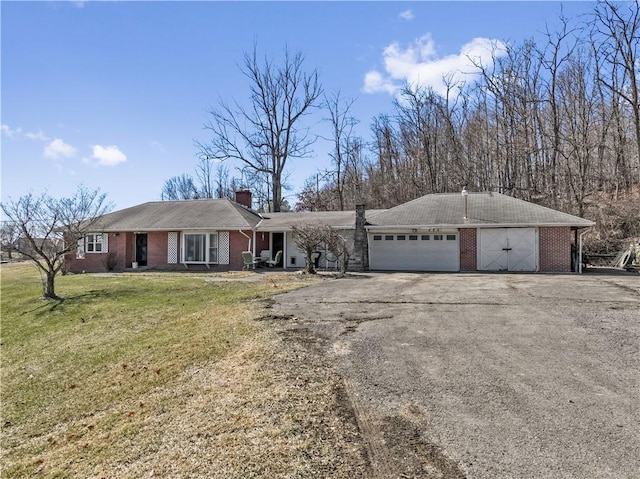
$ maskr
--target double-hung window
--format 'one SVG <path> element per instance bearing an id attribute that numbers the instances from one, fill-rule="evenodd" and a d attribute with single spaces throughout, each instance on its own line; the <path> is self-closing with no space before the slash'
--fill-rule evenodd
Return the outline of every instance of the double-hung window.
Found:
<path id="1" fill-rule="evenodd" d="M 85 238 L 85 251 L 88 253 L 101 253 L 103 250 L 103 234 L 88 234 Z"/>
<path id="2" fill-rule="evenodd" d="M 183 236 L 183 249 L 182 247 L 183 256 L 182 260 L 186 263 L 218 263 L 218 233 L 185 233 Z"/>

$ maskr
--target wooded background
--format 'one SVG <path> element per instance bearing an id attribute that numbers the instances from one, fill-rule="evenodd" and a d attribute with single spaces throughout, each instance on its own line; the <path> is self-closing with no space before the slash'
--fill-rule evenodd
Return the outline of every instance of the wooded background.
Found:
<path id="1" fill-rule="evenodd" d="M 195 179 L 186 174 L 169 180 L 163 189 L 163 198 L 231 197 L 237 186 L 250 186 L 257 210 L 284 211 L 291 207 L 282 194 L 290 157 L 303 162 L 311 144 L 299 122 L 312 108 L 323 107 L 331 127 L 331 166 L 308 179 L 294 206 L 299 211 L 338 210 L 353 209 L 356 204 L 365 204 L 368 209 L 392 207 L 426 194 L 461 191 L 465 185 L 469 191 L 495 191 L 597 221 L 597 225 L 585 239 L 590 252 L 613 252 L 635 237 L 640 237 L 640 57 L 640 10 L 638 0 L 624 2 L 598 1 L 590 15 L 578 18 L 560 17 L 560 29 L 543 34 L 543 41 L 525 40 L 520 43 L 496 43 L 491 65 L 472 60 L 481 80 L 471 83 L 460 82 L 453 75 L 444 79 L 446 92 L 407 82 L 394 101 L 394 113 L 373 118 L 369 138 L 355 133 L 362 120 L 351 116 L 355 100 L 342 97 L 339 89 L 327 94 L 319 83 L 317 70 L 304 72 L 304 56 L 287 52 L 282 65 L 259 61 L 256 50 L 246 55 L 243 71 L 251 83 L 249 108 L 232 109 L 240 103 L 223 102 L 211 111 L 211 122 L 206 125 L 212 140 L 199 144 L 201 161 Z M 243 162 L 241 178 L 233 177 L 222 161 L 232 158 Z"/>
<path id="2" fill-rule="evenodd" d="M 371 126 L 372 141 L 351 135 L 356 119 L 349 117 L 349 104 L 334 97 L 327 103 L 334 128 L 333 170 L 325 172 L 328 180 L 319 185 L 314 177 L 308 181 L 296 207 L 301 210 L 351 209 L 359 202 L 370 208 L 389 208 L 425 194 L 460 191 L 465 184 L 470 191 L 496 191 L 597 221 L 598 225 L 588 238 L 589 249 L 600 252 L 618 249 L 626 239 L 640 236 L 640 113 L 639 109 L 640 69 L 640 16 L 637 2 L 599 2 L 590 17 L 578 19 L 561 18 L 562 29 L 546 33 L 546 43 L 538 44 L 531 40 L 507 46 L 506 55 L 497 56 L 491 69 L 476 63 L 483 77 L 473 86 L 448 82 L 448 92 L 443 95 L 428 88 L 406 85 L 395 104 L 395 114 L 376 117 Z"/>

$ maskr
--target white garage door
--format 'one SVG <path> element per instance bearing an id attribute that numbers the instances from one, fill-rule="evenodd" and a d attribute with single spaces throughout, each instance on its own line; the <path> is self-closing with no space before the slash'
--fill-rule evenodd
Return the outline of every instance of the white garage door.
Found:
<path id="1" fill-rule="evenodd" d="M 479 229 L 480 270 L 495 271 L 538 271 L 538 246 L 536 228 L 497 228 L 495 229 Z"/>
<path id="2" fill-rule="evenodd" d="M 370 250 L 369 255 L 370 269 L 375 270 L 408 271 L 459 271 L 459 236 L 457 231 L 453 232 L 423 233 L 380 233 L 370 234 L 369 239 Z"/>

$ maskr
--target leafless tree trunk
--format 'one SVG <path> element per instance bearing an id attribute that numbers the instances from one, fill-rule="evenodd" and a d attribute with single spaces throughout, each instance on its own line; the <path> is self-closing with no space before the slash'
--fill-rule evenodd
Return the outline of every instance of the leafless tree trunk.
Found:
<path id="1" fill-rule="evenodd" d="M 559 111 L 562 119 L 560 127 L 561 141 L 560 153 L 564 159 L 564 179 L 571 202 L 575 205 L 578 215 L 583 216 L 585 212 L 585 201 L 593 190 L 594 183 L 592 171 L 597 153 L 597 147 L 599 140 L 599 129 L 596 105 L 597 93 L 593 89 L 594 79 L 589 58 L 578 50 L 568 62 L 558 78 Z"/>
<path id="2" fill-rule="evenodd" d="M 559 165 L 561 150 L 561 120 L 558 90 L 558 78 L 563 66 L 572 55 L 578 40 L 573 36 L 576 30 L 572 28 L 568 19 L 561 15 L 561 28 L 554 32 L 546 31 L 547 43 L 544 50 L 540 52 L 543 66 L 548 76 L 546 83 L 546 91 L 545 102 L 549 106 L 545 120 L 541 118 L 542 114 L 538 117 L 538 124 L 542 131 L 542 137 L 544 144 L 544 169 L 545 183 L 548 189 L 545 193 L 550 197 L 550 206 L 559 207 Z"/>
<path id="3" fill-rule="evenodd" d="M 3 222 L 3 223 L 0 229 L 0 240 L 1 250 L 7 253 L 8 259 L 11 260 L 13 251 L 16 251 L 17 243 L 20 233 L 20 231 L 16 224 L 11 222 Z"/>
<path id="4" fill-rule="evenodd" d="M 43 297 L 49 299 L 58 299 L 55 290 L 55 278 L 64 265 L 64 256 L 77 248 L 77 241 L 90 232 L 99 231 L 99 218 L 111 208 L 103 203 L 107 195 L 99 194 L 98 190 L 90 191 L 81 186 L 72 197 L 59 199 L 52 198 L 44 194 L 37 196 L 30 193 L 15 201 L 10 200 L 0 206 L 8 219 L 20 232 L 20 241 L 16 241 L 16 250 L 33 261 L 44 276 L 43 285 Z"/>
<path id="5" fill-rule="evenodd" d="M 353 129 L 358 122 L 350 114 L 350 110 L 355 100 L 345 100 L 341 98 L 340 90 L 325 96 L 325 104 L 329 114 L 328 121 L 331 123 L 333 150 L 329 155 L 333 164 L 333 173 L 335 176 L 335 187 L 339 205 L 339 210 L 343 211 L 345 208 L 345 188 L 346 172 L 348 165 L 348 157 L 353 139 Z"/>
<path id="6" fill-rule="evenodd" d="M 636 159 L 634 168 L 636 172 L 636 181 L 640 182 L 640 55 L 639 51 L 640 41 L 640 3 L 636 0 L 625 2 L 614 2 L 609 0 L 599 1 L 595 11 L 594 27 L 602 40 L 600 44 L 599 53 L 610 67 L 606 75 L 601 75 L 599 80 L 619 98 L 628 105 L 633 122 L 636 151 Z"/>
<path id="7" fill-rule="evenodd" d="M 235 159 L 240 161 L 248 170 L 266 176 L 270 184 L 271 199 L 269 209 L 276 212 L 281 210 L 284 173 L 289 160 L 306 156 L 314 139 L 310 138 L 307 131 L 300 127 L 301 119 L 315 106 L 322 90 L 316 69 L 309 73 L 303 71 L 304 56 L 300 53 L 292 54 L 285 48 L 283 65 L 277 65 L 269 59 L 260 62 L 255 45 L 253 52 L 245 54 L 242 72 L 250 82 L 249 106 L 245 107 L 236 101 L 230 103 L 220 100 L 217 108 L 210 110 L 211 119 L 204 127 L 213 135 L 209 143 L 198 143 L 201 155 L 206 158 L 215 158 L 221 160 Z"/>

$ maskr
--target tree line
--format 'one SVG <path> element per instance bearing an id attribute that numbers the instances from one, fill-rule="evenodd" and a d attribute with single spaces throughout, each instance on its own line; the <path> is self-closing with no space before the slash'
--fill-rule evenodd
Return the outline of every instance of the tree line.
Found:
<path id="1" fill-rule="evenodd" d="M 371 140 L 352 135 L 354 121 L 349 114 L 351 104 L 334 97 L 327 103 L 335 135 L 331 169 L 324 174 L 327 180 L 320 185 L 316 177 L 308 180 L 296 206 L 300 210 L 351 209 L 360 201 L 370 208 L 388 208 L 426 194 L 459 191 L 465 186 L 472 191 L 496 191 L 598 221 L 591 243 L 595 249 L 605 248 L 612 240 L 640 235 L 640 56 L 640 18 L 638 2 L 599 2 L 589 18 L 577 19 L 560 18 L 561 29 L 546 32 L 544 45 L 530 40 L 510 45 L 488 66 L 475 62 L 481 79 L 472 85 L 445 81 L 446 93 L 417 85 L 405 84 L 394 103 L 394 114 L 375 117 L 371 125 Z"/>
<path id="2" fill-rule="evenodd" d="M 388 208 L 426 194 L 459 191 L 465 186 L 472 191 L 496 191 L 598 221 L 600 227 L 591 242 L 597 250 L 615 239 L 640 235 L 640 56 L 640 11 L 638 2 L 597 2 L 591 15 L 575 19 L 560 16 L 559 29 L 546 31 L 542 41 L 527 39 L 518 44 L 501 45 L 489 64 L 473 63 L 481 79 L 472 83 L 457 82 L 453 76 L 444 79 L 446 92 L 407 82 L 395 98 L 392 113 L 372 119 L 368 139 L 355 133 L 359 120 L 351 115 L 355 100 L 342 97 L 340 92 L 324 93 L 317 71 L 304 72 L 303 55 L 286 53 L 281 66 L 269 59 L 260 60 L 255 46 L 252 54 L 245 54 L 243 72 L 251 83 L 249 107 L 223 101 L 210 110 L 210 121 L 204 126 L 212 137 L 206 142 L 198 143 L 200 184 L 205 186 L 212 176 L 211 165 L 232 158 L 242 165 L 241 178 L 232 179 L 255 190 L 260 206 L 267 211 L 280 211 L 283 203 L 282 189 L 291 160 L 306 157 L 314 140 L 303 126 L 303 118 L 316 108 L 324 108 L 331 127 L 331 166 L 308 180 L 297 200 L 297 210 L 345 210 L 363 202 L 369 208 Z M 228 170 L 221 169 L 216 176 L 218 188 L 207 190 L 210 197 L 223 197 L 232 190 Z M 164 199 L 180 199 L 169 188 L 177 177 L 165 183 Z"/>

